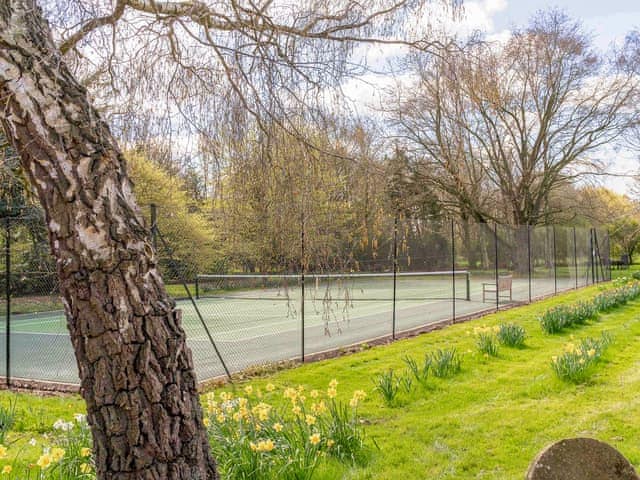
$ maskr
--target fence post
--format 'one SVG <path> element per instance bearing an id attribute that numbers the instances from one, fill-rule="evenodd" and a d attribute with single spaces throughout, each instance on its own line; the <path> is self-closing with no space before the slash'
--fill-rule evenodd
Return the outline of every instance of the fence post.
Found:
<path id="1" fill-rule="evenodd" d="M 6 333 L 5 346 L 6 350 L 5 354 L 6 368 L 6 384 L 9 388 L 11 383 L 10 370 L 10 341 L 11 335 L 10 331 L 11 321 L 11 236 L 10 219 L 8 216 L 5 220 L 5 284 L 6 306 Z"/>
<path id="2" fill-rule="evenodd" d="M 575 288 L 578 289 L 578 275 L 577 254 L 577 241 L 576 228 L 574 225 L 573 230 L 573 241 L 574 261 L 575 283 Z"/>
<path id="3" fill-rule="evenodd" d="M 300 278 L 301 284 L 301 363 L 305 363 L 305 224 L 304 211 L 301 214 L 301 262 L 300 269 L 301 273 Z"/>
<path id="4" fill-rule="evenodd" d="M 527 241 L 528 263 L 528 300 L 530 304 L 532 300 L 532 269 L 531 246 L 531 229 L 529 224 L 527 224 Z"/>
<path id="5" fill-rule="evenodd" d="M 494 223 L 494 238 L 495 260 L 494 264 L 495 270 L 495 274 L 496 296 L 496 309 L 499 310 L 499 299 L 498 282 L 499 278 L 498 269 L 498 240 L 497 227 L 497 223 Z"/>
<path id="6" fill-rule="evenodd" d="M 607 246 L 608 252 L 607 251 L 608 256 L 607 269 L 607 280 L 610 281 L 612 280 L 612 268 L 611 264 L 612 262 L 610 233 L 608 229 L 606 231 Z"/>
<path id="7" fill-rule="evenodd" d="M 456 269 L 455 254 L 456 256 L 455 247 L 455 239 L 454 220 L 452 217 L 451 222 L 451 239 L 452 271 L 452 323 L 455 323 L 456 317 Z"/>
<path id="8" fill-rule="evenodd" d="M 595 278 L 595 252 L 594 247 L 595 249 L 594 240 L 594 233 L 593 228 L 590 228 L 590 255 L 591 273 L 592 285 L 596 283 Z"/>
<path id="9" fill-rule="evenodd" d="M 393 282 L 392 305 L 392 339 L 395 340 L 396 338 L 396 314 L 397 292 L 397 245 L 398 223 L 398 216 L 397 211 L 394 218 L 393 245 Z"/>
<path id="10" fill-rule="evenodd" d="M 553 257 L 554 279 L 554 294 L 558 295 L 557 294 L 558 292 L 557 281 L 557 261 L 556 238 L 556 232 L 555 225 L 552 225 L 552 229 L 553 251 Z"/>

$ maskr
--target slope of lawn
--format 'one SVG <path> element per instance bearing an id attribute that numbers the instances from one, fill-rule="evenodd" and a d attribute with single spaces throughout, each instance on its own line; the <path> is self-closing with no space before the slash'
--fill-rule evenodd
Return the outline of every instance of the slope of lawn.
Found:
<path id="1" fill-rule="evenodd" d="M 640 302 L 632 302 L 584 326 L 570 329 L 559 335 L 542 334 L 537 317 L 550 306 L 591 298 L 600 289 L 592 287 L 527 306 L 516 308 L 415 338 L 372 349 L 353 355 L 304 366 L 272 376 L 267 381 L 280 386 L 303 384 L 306 388 L 325 388 L 329 379 L 337 378 L 342 397 L 348 399 L 352 390 L 363 389 L 369 393 L 361 408 L 370 444 L 376 444 L 366 467 L 345 469 L 341 477 L 351 479 L 436 479 L 440 478 L 461 479 L 489 478 L 494 479 L 521 479 L 529 463 L 538 451 L 549 443 L 565 437 L 582 436 L 595 437 L 618 447 L 637 467 L 640 463 Z M 391 368 L 401 371 L 406 367 L 401 357 L 408 354 L 420 361 L 426 352 L 453 347 L 463 354 L 462 372 L 450 379 L 429 379 L 428 389 L 417 388 L 409 395 L 400 393 L 398 405 L 388 408 L 374 389 L 374 376 Z M 561 353 L 566 343 L 588 337 L 598 337 L 603 330 L 612 333 L 614 340 L 588 382 L 580 385 L 563 382 L 557 379 L 550 365 L 552 357 Z M 524 350 L 501 347 L 498 358 L 486 358 L 475 349 L 475 338 L 470 331 L 477 325 L 496 325 L 508 322 L 518 323 L 526 329 L 528 336 Z M 266 381 L 253 382 L 254 388 L 263 385 Z"/>
<path id="2" fill-rule="evenodd" d="M 275 385 L 277 399 L 285 387 L 303 385 L 306 391 L 317 389 L 325 392 L 330 379 L 338 380 L 338 398 L 348 401 L 354 390 L 364 390 L 368 396 L 359 406 L 370 454 L 365 465 L 351 467 L 335 462 L 323 462 L 313 478 L 326 479 L 522 479 L 530 461 L 541 448 L 561 438 L 575 436 L 595 437 L 616 446 L 637 467 L 640 463 L 640 301 L 632 302 L 582 326 L 554 335 L 542 334 L 537 317 L 549 307 L 591 298 L 604 287 L 590 287 L 526 306 L 511 309 L 414 338 L 368 349 L 356 354 L 302 366 L 252 381 L 253 390 L 265 390 L 268 383 Z M 73 413 L 83 410 L 78 396 L 46 397 L 0 392 L 0 405 L 16 400 L 17 422 L 7 440 L 23 446 L 33 436 L 39 441 L 37 447 L 26 446 L 24 462 L 34 462 L 47 437 L 42 436 L 59 417 L 71 421 Z M 427 387 L 416 386 L 411 393 L 401 392 L 393 405 L 388 407 L 374 387 L 374 377 L 392 368 L 399 372 L 405 371 L 403 357 L 408 354 L 420 362 L 426 353 L 452 347 L 462 354 L 462 372 L 449 379 L 429 378 Z M 576 385 L 558 380 L 551 368 L 551 358 L 561 353 L 567 342 L 600 335 L 605 330 L 613 336 L 613 341 L 586 383 Z M 487 358 L 476 351 L 473 329 L 478 326 L 491 326 L 511 322 L 524 326 L 527 332 L 526 348 L 516 349 L 501 346 L 497 358 Z M 239 396 L 249 383 L 242 383 L 215 390 L 216 399 L 224 391 L 235 390 Z"/>

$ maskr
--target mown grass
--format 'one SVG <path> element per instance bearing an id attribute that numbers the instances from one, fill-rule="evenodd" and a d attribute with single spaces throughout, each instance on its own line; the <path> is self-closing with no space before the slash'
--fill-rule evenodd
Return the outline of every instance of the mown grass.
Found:
<path id="1" fill-rule="evenodd" d="M 512 309 L 426 335 L 341 358 L 308 365 L 271 376 L 268 381 L 281 385 L 303 384 L 310 388 L 321 388 L 331 378 L 338 378 L 342 390 L 365 389 L 369 394 L 360 409 L 367 422 L 366 432 L 374 452 L 368 465 L 362 468 L 343 469 L 337 478 L 354 479 L 426 478 L 471 479 L 480 478 L 503 479 L 522 479 L 530 461 L 541 448 L 558 439 L 574 436 L 591 436 L 609 442 L 619 449 L 636 465 L 640 464 L 640 360 L 637 354 L 640 344 L 640 302 L 633 302 L 582 326 L 554 335 L 543 334 L 538 321 L 539 314 L 551 306 L 590 298 L 599 292 L 599 287 L 590 287 L 528 306 Z M 374 390 L 373 377 L 390 369 L 402 371 L 405 354 L 420 358 L 424 353 L 443 348 L 455 348 L 463 354 L 462 372 L 449 379 L 429 378 L 428 388 L 418 388 L 410 394 L 401 394 L 390 408 Z M 560 354 L 568 340 L 599 336 L 605 329 L 615 338 L 588 383 L 576 384 L 559 381 L 551 367 L 551 357 Z M 497 358 L 486 359 L 475 349 L 475 336 L 468 334 L 477 325 L 493 326 L 502 323 L 517 323 L 527 330 L 526 347 L 521 349 L 502 347 Z M 253 381 L 258 388 L 264 381 Z"/>
<path id="2" fill-rule="evenodd" d="M 602 287 L 590 287 L 533 304 L 504 311 L 428 334 L 340 358 L 306 365 L 252 381 L 253 389 L 264 388 L 268 382 L 280 387 L 302 384 L 308 389 L 325 389 L 329 379 L 339 380 L 339 398 L 348 399 L 354 390 L 361 389 L 368 393 L 360 408 L 371 453 L 365 466 L 345 466 L 332 461 L 325 462 L 317 472 L 317 479 L 495 479 L 521 479 L 534 455 L 546 445 L 563 437 L 590 436 L 611 443 L 636 465 L 640 465 L 640 358 L 640 302 L 632 302 L 583 325 L 552 335 L 543 334 L 537 319 L 548 307 L 593 298 Z M 417 385 L 409 394 L 403 390 L 389 407 L 375 390 L 374 377 L 390 369 L 400 372 L 406 368 L 406 355 L 422 360 L 425 353 L 453 347 L 463 355 L 461 372 L 450 378 L 441 379 L 429 376 L 426 386 Z M 561 353 L 567 342 L 600 335 L 603 330 L 613 335 L 613 341 L 587 382 L 575 384 L 558 380 L 551 367 L 551 358 Z M 78 396 L 44 398 L 22 394 L 18 398 L 18 424 L 12 438 L 27 438 L 38 435 L 58 418 L 68 418 L 82 408 Z M 473 327 L 504 324 L 512 323 L 525 327 L 527 336 L 524 348 L 501 347 L 498 356 L 487 358 L 477 351 Z M 7 403 L 15 394 L 1 392 L 0 402 Z M 243 389 L 245 383 L 225 389 Z"/>

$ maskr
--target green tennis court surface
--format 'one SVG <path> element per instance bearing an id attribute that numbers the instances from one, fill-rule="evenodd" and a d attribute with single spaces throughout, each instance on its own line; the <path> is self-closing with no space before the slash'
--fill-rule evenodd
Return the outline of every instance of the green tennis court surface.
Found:
<path id="1" fill-rule="evenodd" d="M 196 303 L 230 371 L 237 371 L 254 365 L 300 357 L 302 338 L 302 316 L 301 287 L 298 281 L 275 284 L 263 288 L 204 291 Z M 336 348 L 391 334 L 393 311 L 393 279 L 387 277 L 330 284 L 313 280 L 305 282 L 304 323 L 305 355 Z M 11 315 L 11 376 L 21 378 L 77 383 L 77 368 L 67 331 L 63 311 Z M 482 302 L 482 282 L 493 281 L 489 276 L 472 275 L 469 285 L 470 300 L 466 300 L 466 279 L 463 275 L 456 279 L 456 301 L 452 301 L 452 278 L 399 278 L 396 287 L 396 330 L 400 332 L 438 321 L 452 318 L 454 305 L 457 317 L 495 308 L 495 302 Z M 225 374 L 190 300 L 179 300 L 176 305 L 183 311 L 183 323 L 193 355 L 199 381 Z M 575 287 L 573 279 L 534 278 L 531 285 L 533 298 Z M 527 278 L 513 278 L 513 302 L 523 302 L 529 299 L 529 283 Z M 5 327 L 3 323 L 0 333 L 0 367 L 4 372 Z"/>

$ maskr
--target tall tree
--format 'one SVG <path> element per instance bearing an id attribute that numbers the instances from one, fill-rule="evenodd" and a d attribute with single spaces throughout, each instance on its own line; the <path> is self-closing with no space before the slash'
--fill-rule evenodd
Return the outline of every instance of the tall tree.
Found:
<path id="1" fill-rule="evenodd" d="M 186 49 L 179 47 L 181 39 L 208 47 L 218 68 L 207 72 L 224 76 L 244 101 L 243 107 L 257 115 L 268 108 L 264 95 L 277 85 L 290 85 L 279 105 L 282 109 L 304 92 L 303 83 L 319 86 L 338 75 L 348 56 L 335 56 L 337 44 L 346 53 L 355 41 L 375 41 L 367 35 L 376 29 L 385 32 L 419 2 L 367 2 L 366 7 L 354 0 L 292 4 L 277 2 L 221 2 L 114 0 L 109 11 L 104 13 L 104 2 L 62 2 L 72 13 L 81 11 L 80 26 L 56 44 L 36 0 L 3 0 L 0 5 L 0 117 L 5 131 L 14 146 L 45 210 L 52 251 L 56 258 L 71 339 L 77 359 L 83 395 L 93 435 L 97 475 L 102 479 L 216 479 L 217 473 L 202 420 L 191 356 L 180 321 L 180 313 L 166 294 L 126 172 L 124 158 L 111 131 L 89 99 L 86 88 L 74 78 L 61 54 L 79 47 L 102 29 L 128 19 L 141 40 L 157 26 L 176 66 L 180 66 Z M 269 75 L 256 80 L 251 74 L 261 71 L 284 77 L 291 71 L 295 82 L 268 83 Z M 139 58 L 142 67 L 155 63 L 154 50 Z M 187 65 L 183 78 L 199 76 L 197 65 Z M 317 54 L 310 63 L 309 49 L 299 47 L 304 44 Z M 242 68 L 228 61 L 242 59 Z M 259 69 L 274 64 L 278 69 Z M 84 12 L 97 13 L 86 19 Z"/>
<path id="2" fill-rule="evenodd" d="M 437 189 L 444 205 L 477 221 L 496 220 L 516 224 L 537 224 L 548 216 L 548 198 L 555 189 L 581 176 L 599 172 L 601 168 L 597 153 L 599 148 L 619 139 L 637 117 L 637 111 L 630 107 L 637 89 L 638 78 L 615 57 L 602 58 L 593 50 L 589 38 L 578 24 L 555 10 L 536 15 L 526 28 L 515 31 L 505 45 L 477 44 L 444 58 L 416 59 L 419 80 L 415 86 L 398 93 L 397 107 L 390 112 L 390 117 L 402 142 L 413 155 L 416 170 L 428 187 Z"/>

